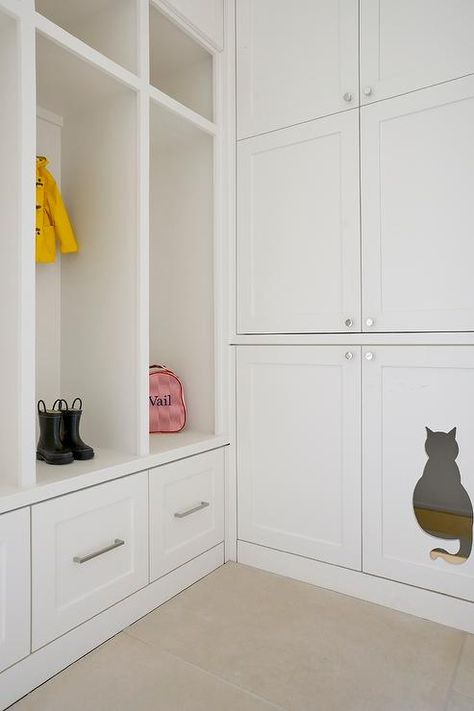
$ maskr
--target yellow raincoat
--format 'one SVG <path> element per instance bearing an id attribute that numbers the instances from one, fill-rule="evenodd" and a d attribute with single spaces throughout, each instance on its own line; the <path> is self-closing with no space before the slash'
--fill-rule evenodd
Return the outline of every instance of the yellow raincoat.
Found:
<path id="1" fill-rule="evenodd" d="M 62 253 L 78 252 L 78 246 L 70 220 L 59 190 L 52 174 L 47 170 L 48 160 L 44 157 L 38 155 L 36 166 L 36 262 L 51 263 L 56 261 L 56 240 L 59 240 Z"/>

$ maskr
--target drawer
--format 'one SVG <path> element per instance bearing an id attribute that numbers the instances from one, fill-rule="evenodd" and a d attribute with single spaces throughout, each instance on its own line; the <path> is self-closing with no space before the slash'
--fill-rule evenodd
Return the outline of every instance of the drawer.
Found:
<path id="1" fill-rule="evenodd" d="M 0 515 L 0 671 L 13 664 L 29 654 L 30 650 L 30 513 L 28 508 Z"/>
<path id="2" fill-rule="evenodd" d="M 138 474 L 58 498 L 32 507 L 32 563 L 33 585 L 32 612 L 32 634 L 33 650 L 38 648 L 122 599 L 148 583 L 147 472 Z"/>
<path id="3" fill-rule="evenodd" d="M 224 450 L 210 452 L 150 470 L 150 558 L 151 580 L 156 579 L 223 541 L 224 535 Z"/>

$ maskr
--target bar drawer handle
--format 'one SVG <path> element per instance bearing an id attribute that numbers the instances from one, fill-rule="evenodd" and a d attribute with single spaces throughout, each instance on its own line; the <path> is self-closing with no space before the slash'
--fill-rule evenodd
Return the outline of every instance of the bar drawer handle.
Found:
<path id="1" fill-rule="evenodd" d="M 196 506 L 181 512 L 178 512 L 174 513 L 174 517 L 178 518 L 180 519 L 188 516 L 209 506 L 209 502 L 203 501 L 202 501 Z"/>
<path id="2" fill-rule="evenodd" d="M 113 543 L 95 552 L 82 556 L 74 556 L 72 560 L 76 563 L 82 564 L 91 560 L 97 557 L 124 545 L 126 541 L 116 538 Z"/>

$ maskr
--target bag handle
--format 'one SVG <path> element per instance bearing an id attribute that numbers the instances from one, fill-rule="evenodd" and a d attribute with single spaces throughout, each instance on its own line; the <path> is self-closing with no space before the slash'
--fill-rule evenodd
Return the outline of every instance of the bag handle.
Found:
<path id="1" fill-rule="evenodd" d="M 150 365 L 148 370 L 153 371 L 167 373 L 175 376 L 176 377 L 175 373 L 170 369 L 163 365 L 158 365 L 154 364 L 156 365 Z M 150 374 L 152 374 L 151 371 Z"/>

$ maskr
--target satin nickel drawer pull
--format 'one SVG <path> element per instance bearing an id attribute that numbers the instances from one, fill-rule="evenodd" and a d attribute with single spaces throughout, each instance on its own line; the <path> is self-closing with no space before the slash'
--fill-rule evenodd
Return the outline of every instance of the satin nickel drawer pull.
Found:
<path id="1" fill-rule="evenodd" d="M 95 552 L 82 556 L 74 556 L 73 561 L 76 563 L 82 564 L 91 560 L 97 557 L 124 545 L 126 541 L 119 539 L 115 539 L 113 543 Z"/>
<path id="2" fill-rule="evenodd" d="M 194 507 L 181 512 L 176 512 L 173 516 L 180 519 L 188 516 L 192 514 L 209 506 L 209 502 L 203 501 L 201 501 L 198 505 Z"/>

